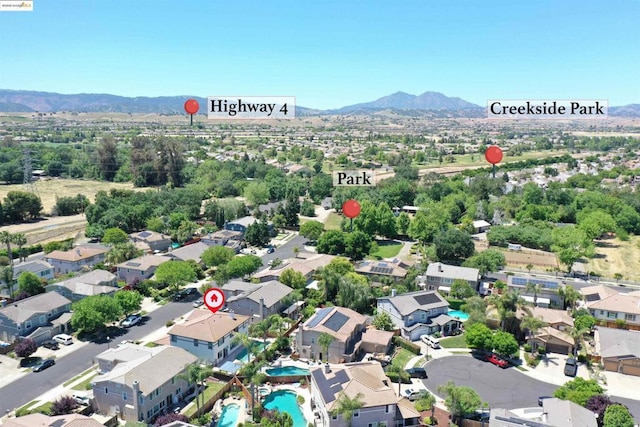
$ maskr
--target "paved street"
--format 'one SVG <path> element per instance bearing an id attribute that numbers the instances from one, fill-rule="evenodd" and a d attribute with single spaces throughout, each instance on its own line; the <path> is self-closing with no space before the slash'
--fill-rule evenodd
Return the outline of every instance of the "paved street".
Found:
<path id="1" fill-rule="evenodd" d="M 123 340 L 138 340 L 165 325 L 167 321 L 183 315 L 193 309 L 192 302 L 172 302 L 152 312 L 144 324 L 125 330 L 124 334 L 112 340 L 112 344 L 102 343 L 91 343 L 56 361 L 56 365 L 44 371 L 37 373 L 31 373 L 24 377 L 15 381 L 0 389 L 0 414 L 4 414 L 8 410 L 13 410 L 33 400 L 44 393 L 81 373 L 90 367 L 95 356 L 107 349 L 109 345 L 115 345 Z"/>
<path id="2" fill-rule="evenodd" d="M 423 381 L 428 389 L 437 394 L 437 386 L 452 380 L 458 385 L 468 386 L 474 389 L 480 396 L 483 402 L 487 402 L 493 408 L 498 407 L 509 409 L 537 406 L 537 400 L 539 396 L 552 396 L 557 386 L 539 381 L 521 373 L 515 368 L 502 369 L 489 363 L 480 361 L 470 356 L 461 355 L 442 358 L 431 361 L 426 366 L 429 378 Z M 640 419 L 640 401 L 620 398 L 612 396 L 612 400 L 620 402 L 629 408 L 636 419 Z M 614 395 L 615 391 L 611 390 L 610 394 Z"/>
<path id="3" fill-rule="evenodd" d="M 270 254 L 265 254 L 262 258 L 263 262 L 263 266 L 267 266 L 269 261 L 277 258 L 284 261 L 286 259 L 295 257 L 294 248 L 297 247 L 302 250 L 305 242 L 307 242 L 307 239 L 299 235 L 297 235 L 282 245 L 276 248 L 274 252 Z"/>

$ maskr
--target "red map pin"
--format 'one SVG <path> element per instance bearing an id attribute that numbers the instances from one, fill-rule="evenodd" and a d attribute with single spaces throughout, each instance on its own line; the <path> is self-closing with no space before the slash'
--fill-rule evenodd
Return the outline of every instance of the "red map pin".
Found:
<path id="1" fill-rule="evenodd" d="M 191 115 L 196 114 L 199 110 L 199 104 L 197 100 L 193 99 L 189 99 L 185 102 L 184 107 L 184 111 L 185 109 L 186 113 Z"/>
<path id="2" fill-rule="evenodd" d="M 346 201 L 345 201 L 343 205 L 342 206 L 342 210 L 345 216 L 348 218 L 352 219 L 356 217 L 360 214 L 361 207 L 360 204 L 355 200 L 351 199 Z"/>
<path id="3" fill-rule="evenodd" d="M 204 303 L 211 312 L 215 314 L 219 309 L 223 307 L 225 302 L 225 298 L 224 294 L 222 290 L 218 288 L 210 288 L 204 295 Z"/>
<path id="4" fill-rule="evenodd" d="M 485 159 L 490 163 L 494 165 L 501 162 L 503 158 L 503 151 L 497 146 L 490 146 L 486 149 L 485 154 Z"/>

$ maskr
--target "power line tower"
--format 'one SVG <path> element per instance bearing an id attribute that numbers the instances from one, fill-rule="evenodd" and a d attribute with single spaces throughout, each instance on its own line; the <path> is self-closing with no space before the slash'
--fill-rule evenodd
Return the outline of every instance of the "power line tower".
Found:
<path id="1" fill-rule="evenodd" d="M 25 191 L 29 191 L 35 194 L 38 194 L 33 183 L 33 175 L 31 154 L 31 150 L 28 148 L 23 148 L 23 173 L 24 171 L 23 179 L 23 183 Z"/>

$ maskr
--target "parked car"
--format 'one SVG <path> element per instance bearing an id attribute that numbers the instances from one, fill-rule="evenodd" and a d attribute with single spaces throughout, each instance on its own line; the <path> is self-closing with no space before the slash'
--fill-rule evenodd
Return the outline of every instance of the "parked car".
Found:
<path id="1" fill-rule="evenodd" d="M 410 376 L 412 378 L 417 378 L 424 379 L 428 378 L 426 370 L 423 368 L 417 367 L 414 367 L 406 369 L 406 371 Z"/>
<path id="2" fill-rule="evenodd" d="M 130 315 L 125 318 L 121 323 L 121 326 L 128 328 L 133 326 L 139 323 L 142 319 L 143 318 L 139 315 L 135 314 L 134 315 Z"/>
<path id="3" fill-rule="evenodd" d="M 190 296 L 198 294 L 198 290 L 194 288 L 186 288 L 177 292 L 173 297 L 174 301 L 178 301 L 186 298 Z"/>
<path id="4" fill-rule="evenodd" d="M 32 368 L 33 372 L 39 372 L 44 370 L 54 365 L 55 361 L 52 359 L 46 359 L 36 365 Z"/>
<path id="5" fill-rule="evenodd" d="M 568 358 L 565 363 L 564 370 L 564 374 L 567 376 L 575 377 L 577 374 L 577 368 L 578 370 L 577 362 L 576 360 L 572 358 Z"/>
<path id="6" fill-rule="evenodd" d="M 53 337 L 53 340 L 61 344 L 68 345 L 74 344 L 73 343 L 73 339 L 74 338 L 69 335 L 65 334 L 58 334 Z"/>
<path id="7" fill-rule="evenodd" d="M 51 340 L 50 340 L 42 343 L 42 347 L 52 350 L 57 350 L 59 349 L 59 345 L 58 342 Z"/>
<path id="8" fill-rule="evenodd" d="M 272 246 L 271 246 L 267 248 L 267 254 L 271 254 L 271 253 L 275 252 L 275 248 Z"/>
<path id="9" fill-rule="evenodd" d="M 403 391 L 405 392 L 402 393 L 404 397 L 411 401 L 413 401 L 417 400 L 422 396 L 423 392 L 415 390 L 415 389 L 410 388 Z"/>
<path id="10" fill-rule="evenodd" d="M 71 397 L 79 404 L 88 406 L 90 404 L 90 400 L 88 397 L 77 394 L 75 394 Z"/>
<path id="11" fill-rule="evenodd" d="M 441 348 L 440 344 L 438 339 L 430 335 L 424 335 L 420 337 L 421 341 L 425 343 L 427 345 L 435 349 L 437 349 Z"/>
<path id="12" fill-rule="evenodd" d="M 491 363 L 504 369 L 508 367 L 510 363 L 496 355 L 495 353 L 490 353 L 485 356 L 485 360 Z"/>
<path id="13" fill-rule="evenodd" d="M 192 304 L 194 308 L 197 308 L 203 305 L 204 304 L 204 300 L 201 299 L 194 301 L 193 304 Z"/>

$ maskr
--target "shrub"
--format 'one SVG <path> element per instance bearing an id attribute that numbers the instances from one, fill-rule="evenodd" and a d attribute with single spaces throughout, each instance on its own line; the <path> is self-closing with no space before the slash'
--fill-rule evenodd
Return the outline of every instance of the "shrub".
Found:
<path id="1" fill-rule="evenodd" d="M 189 421 L 187 417 L 183 414 L 177 414 L 171 413 L 164 415 L 157 418 L 153 426 L 157 427 L 172 423 L 172 422 L 179 421 L 186 423 Z"/>
<path id="2" fill-rule="evenodd" d="M 396 372 L 390 371 L 385 373 L 391 382 L 398 382 L 399 380 L 399 374 Z M 407 375 L 405 381 L 404 379 L 403 383 L 411 383 L 409 376 Z"/>
<path id="3" fill-rule="evenodd" d="M 167 321 L 165 325 L 166 327 L 170 327 L 174 325 L 176 323 L 171 320 L 170 320 L 168 321 Z"/>
<path id="4" fill-rule="evenodd" d="M 577 360 L 581 363 L 587 363 L 588 359 L 586 355 L 584 354 L 579 354 Z"/>
<path id="5" fill-rule="evenodd" d="M 305 403 L 305 398 L 301 395 L 297 395 L 296 402 L 297 400 L 297 404 L 301 406 L 302 405 Z"/>
<path id="6" fill-rule="evenodd" d="M 75 399 L 70 396 L 64 396 L 59 399 L 53 402 L 51 410 L 52 415 L 64 415 L 72 413 L 75 409 L 79 407 L 79 403 Z"/>
<path id="7" fill-rule="evenodd" d="M 24 358 L 30 356 L 37 351 L 37 344 L 33 339 L 27 338 L 17 343 L 14 349 L 15 353 L 18 357 L 22 357 Z"/>
<path id="8" fill-rule="evenodd" d="M 530 353 L 531 353 L 532 348 L 530 344 L 524 344 L 523 348 L 525 352 Z"/>
<path id="9" fill-rule="evenodd" d="M 535 357 L 528 355 L 530 354 L 525 354 L 525 360 L 528 366 L 535 367 L 538 365 L 541 359 L 539 357 Z"/>
<path id="10" fill-rule="evenodd" d="M 539 355 L 545 355 L 546 353 L 546 348 L 542 346 L 538 346 L 540 347 L 537 347 L 537 351 Z"/>
<path id="11" fill-rule="evenodd" d="M 421 351 L 420 347 L 417 345 L 399 336 L 395 336 L 394 338 L 395 340 L 395 344 L 417 355 L 419 355 Z"/>

